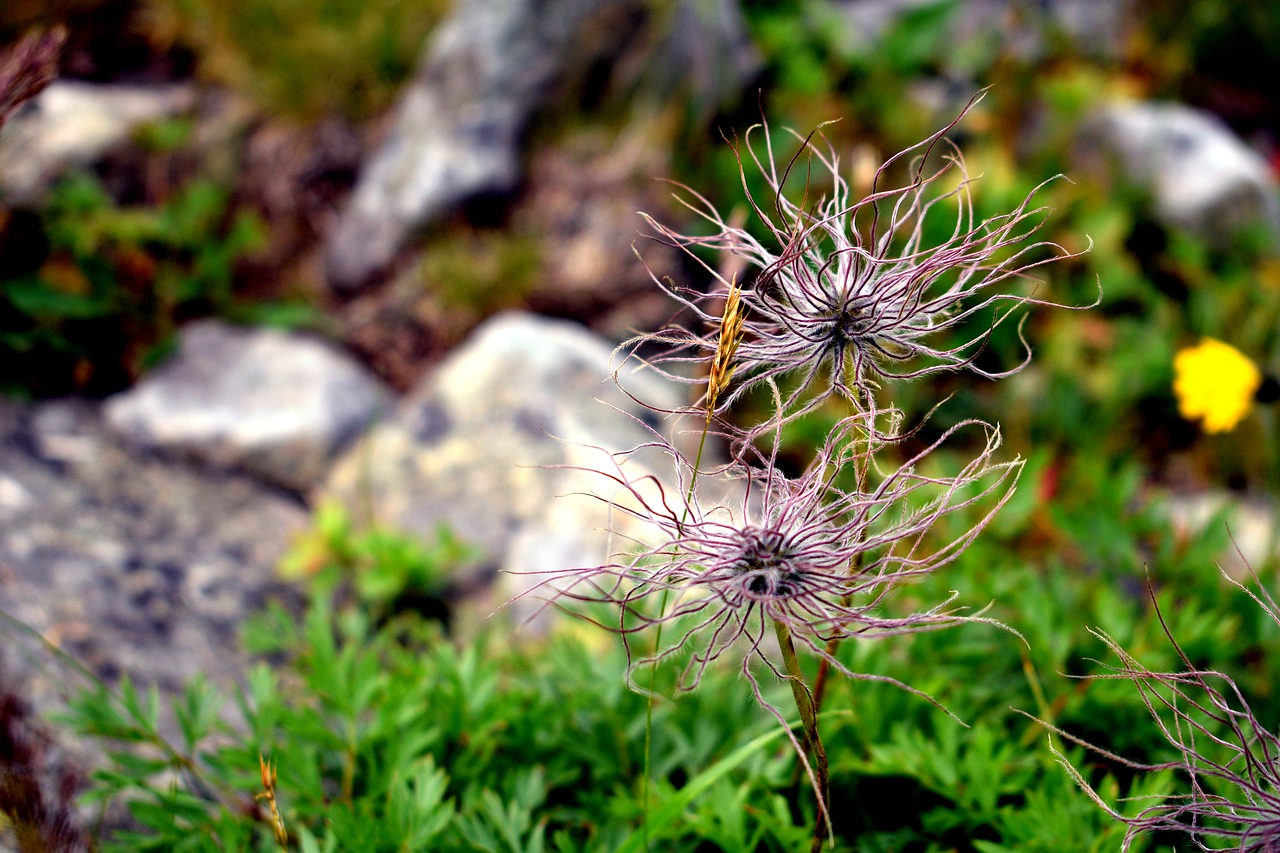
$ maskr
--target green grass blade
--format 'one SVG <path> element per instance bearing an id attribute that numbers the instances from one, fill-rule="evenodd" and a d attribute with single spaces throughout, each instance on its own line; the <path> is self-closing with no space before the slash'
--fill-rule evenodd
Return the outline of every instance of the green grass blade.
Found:
<path id="1" fill-rule="evenodd" d="M 744 763 L 755 753 L 784 734 L 784 729 L 778 728 L 757 737 L 699 774 L 669 799 L 664 802 L 646 822 L 650 829 L 660 829 L 674 822 L 698 796 L 706 792 L 713 784 Z M 646 835 L 643 829 L 636 829 L 616 849 L 616 853 L 640 853 L 646 842 Z"/>

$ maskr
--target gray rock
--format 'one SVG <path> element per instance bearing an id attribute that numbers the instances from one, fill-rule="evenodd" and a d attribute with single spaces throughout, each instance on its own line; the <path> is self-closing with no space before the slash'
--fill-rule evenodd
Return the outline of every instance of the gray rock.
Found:
<path id="1" fill-rule="evenodd" d="M 1246 584 L 1252 583 L 1255 571 L 1260 570 L 1280 555 L 1276 514 L 1263 503 L 1245 500 L 1226 492 L 1218 491 L 1183 495 L 1170 495 L 1156 506 L 1169 518 L 1175 531 L 1189 537 L 1202 534 L 1210 524 L 1225 525 L 1232 543 L 1218 558 L 1217 566 L 1232 578 Z"/>
<path id="2" fill-rule="evenodd" d="M 653 437 L 631 417 L 659 425 L 658 418 L 622 393 L 610 379 L 611 344 L 573 323 L 510 312 L 491 319 L 402 402 L 394 416 L 376 427 L 335 466 L 327 485 L 330 495 L 357 509 L 368 508 L 379 523 L 432 538 L 442 524 L 478 550 L 475 563 L 461 569 L 457 582 L 463 588 L 482 588 L 497 570 L 506 570 L 491 599 L 499 603 L 534 581 L 527 573 L 600 564 L 610 552 L 608 506 L 582 492 L 610 492 L 603 477 L 576 469 L 608 467 L 607 453 L 628 449 Z M 679 390 L 647 373 L 624 376 L 629 391 L 646 402 L 671 407 L 680 403 Z M 661 471 L 661 458 L 650 458 L 636 463 Z"/>
<path id="3" fill-rule="evenodd" d="M 133 446 L 176 453 L 224 467 L 252 472 L 283 486 L 303 492 L 319 480 L 334 454 L 378 417 L 388 402 L 388 393 L 360 364 L 330 345 L 317 339 L 270 329 L 248 329 L 213 320 L 195 323 L 182 330 L 177 355 L 133 388 L 107 400 L 106 419 L 114 431 Z"/>
<path id="4" fill-rule="evenodd" d="M 619 24 L 655 11 L 652 4 L 629 0 L 463 0 L 431 36 L 415 78 L 398 103 L 388 138 L 366 163 L 347 209 L 341 214 L 327 250 L 328 279 L 337 290 L 354 291 L 389 264 L 415 231 L 476 195 L 511 191 L 522 176 L 520 138 L 534 111 L 544 107 L 572 63 L 589 64 L 605 29 L 617 43 L 600 51 L 620 50 L 627 39 L 618 37 Z M 676 0 L 657 25 L 667 27 L 653 54 L 639 62 L 653 87 L 691 89 L 704 108 L 718 106 L 736 94 L 759 66 L 734 0 Z"/>
<path id="5" fill-rule="evenodd" d="M 965 52 L 956 48 L 982 42 L 995 42 L 1000 50 L 1026 60 L 1033 60 L 1044 55 L 1050 45 L 1049 36 L 1064 35 L 1083 54 L 1098 57 L 1115 57 L 1121 53 L 1134 17 L 1132 0 L 1101 2 L 1094 0 L 1041 0 L 1032 4 L 1015 0 L 966 0 L 949 4 L 939 0 L 838 0 L 826 10 L 841 25 L 845 47 L 858 53 L 882 49 L 886 34 L 907 22 L 912 15 L 928 14 L 929 10 L 948 8 L 946 22 L 948 43 L 952 48 L 942 60 L 953 66 L 946 69 L 951 74 L 966 74 L 968 69 L 963 66 Z"/>
<path id="6" fill-rule="evenodd" d="M 1108 167 L 1118 171 L 1120 179 L 1150 194 L 1154 214 L 1167 225 L 1190 229 L 1216 242 L 1226 239 L 1242 225 L 1262 221 L 1280 233 L 1280 204 L 1277 200 L 1276 185 L 1265 158 L 1248 147 L 1217 118 L 1205 112 L 1174 103 L 1133 102 L 1109 105 L 1087 124 L 1080 147 L 1083 161 L 1109 160 Z"/>
<path id="7" fill-rule="evenodd" d="M 463 0 L 432 35 L 417 75 L 399 102 L 389 138 L 369 162 L 359 180 L 348 209 L 341 216 L 328 255 L 329 277 L 337 287 L 352 289 L 390 261 L 412 231 L 458 202 L 482 192 L 500 192 L 513 188 L 520 176 L 518 138 L 532 110 L 542 102 L 585 20 L 602 7 L 622 0 L 511 0 L 499 4 L 483 0 Z"/>
<path id="8" fill-rule="evenodd" d="M 7 204 L 27 204 L 36 201 L 56 178 L 71 168 L 89 166 L 131 139 L 132 134 L 142 125 L 178 115 L 195 107 L 196 95 L 193 87 L 186 85 L 145 86 L 100 84 L 72 81 L 55 81 L 34 99 L 23 106 L 0 130 L 0 195 Z"/>
<path id="9" fill-rule="evenodd" d="M 172 699 L 192 676 L 203 675 L 226 692 L 246 674 L 250 658 L 239 649 L 239 630 L 246 616 L 273 598 L 296 610 L 297 595 L 274 579 L 273 568 L 295 533 L 308 525 L 308 514 L 301 504 L 247 478 L 134 455 L 114 440 L 103 425 L 97 404 L 59 400 L 32 406 L 0 400 L 0 603 L 5 618 L 0 624 L 0 693 L 15 691 L 42 716 L 59 709 L 75 690 L 90 686 L 88 680 L 45 646 L 46 642 L 111 684 L 125 676 Z M 79 766 L 97 766 L 102 745 L 68 741 Z M 161 733 L 177 738 L 171 717 Z"/>
<path id="10" fill-rule="evenodd" d="M 54 401 L 31 407 L 0 401 L 0 467 L 9 499 L 0 508 L 0 607 L 107 677 L 127 675 L 175 689 L 197 672 L 228 677 L 239 670 L 225 652 L 236 647 L 238 624 L 268 593 L 285 589 L 273 580 L 273 567 L 295 532 L 306 527 L 309 516 L 302 504 L 245 477 L 135 455 L 115 441 L 102 422 L 97 406 L 86 401 Z"/>

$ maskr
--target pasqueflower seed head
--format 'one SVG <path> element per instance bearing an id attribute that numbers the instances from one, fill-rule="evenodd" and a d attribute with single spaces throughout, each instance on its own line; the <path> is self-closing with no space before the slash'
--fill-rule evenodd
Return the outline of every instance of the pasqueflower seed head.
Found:
<path id="1" fill-rule="evenodd" d="M 1170 634 L 1169 638 L 1186 668 L 1179 672 L 1158 672 L 1148 669 L 1106 633 L 1093 631 L 1121 661 L 1106 673 L 1091 678 L 1127 679 L 1133 683 L 1163 737 L 1175 751 L 1174 759 L 1153 765 L 1135 762 L 1105 750 L 1051 726 L 1060 735 L 1134 771 L 1174 770 L 1187 786 L 1186 792 L 1157 800 L 1134 815 L 1124 814 L 1103 800 L 1072 764 L 1059 753 L 1059 760 L 1091 799 L 1128 827 L 1121 851 L 1127 851 L 1140 834 L 1153 830 L 1186 834 L 1199 850 L 1247 853 L 1275 853 L 1280 850 L 1280 737 L 1260 721 L 1233 679 L 1220 672 L 1195 667 Z M 1250 594 L 1279 625 L 1280 615 L 1275 602 L 1264 589 L 1261 596 Z"/>
<path id="2" fill-rule="evenodd" d="M 698 247 L 723 252 L 756 271 L 742 290 L 745 329 L 736 353 L 736 386 L 712 403 L 720 412 L 753 387 L 790 376 L 799 379 L 781 401 L 785 418 L 795 417 L 833 395 L 847 397 L 868 411 L 880 379 L 905 379 L 961 368 L 992 379 L 1013 373 L 1029 360 L 1030 349 L 1020 364 L 999 371 L 980 367 L 975 359 L 994 328 L 1021 306 L 1053 303 L 1013 289 L 1014 281 L 1029 279 L 1032 269 L 1075 255 L 1054 242 L 1032 239 L 1043 223 L 1046 208 L 1032 206 L 1039 186 L 1009 212 L 981 220 L 974 211 L 970 179 L 960 152 L 945 136 L 975 104 L 976 97 L 953 123 L 885 161 L 876 172 L 868 195 L 856 200 L 834 150 L 817 131 L 799 140 L 797 152 L 780 162 L 768 124 L 753 126 L 736 148 L 748 204 L 768 238 L 762 240 L 723 217 L 705 197 L 685 186 L 680 202 L 712 225 L 710 236 L 684 235 L 647 217 L 659 240 L 682 248 L 725 286 L 709 294 L 654 279 L 688 311 L 691 327 L 674 326 L 630 341 L 628 346 L 657 342 L 670 349 L 652 362 L 678 379 L 691 382 L 688 362 L 705 363 L 717 352 L 717 318 L 710 313 L 707 300 L 722 298 L 729 284 L 693 251 Z M 753 197 L 746 178 L 748 166 L 759 171 L 771 193 L 766 200 Z M 891 174 L 905 161 L 912 160 L 906 185 L 888 188 Z M 803 168 L 806 184 L 799 200 L 792 199 L 788 181 Z M 946 235 L 938 240 L 934 219 L 947 218 Z"/>
<path id="3" fill-rule="evenodd" d="M 681 452 L 657 435 L 649 447 L 659 447 L 676 463 L 676 492 L 667 492 L 653 475 L 633 476 L 627 464 L 632 453 L 606 454 L 605 478 L 613 511 L 635 518 L 652 535 L 604 565 L 552 573 L 535 589 L 549 595 L 549 605 L 565 607 L 575 602 L 602 603 L 616 608 L 617 621 L 607 627 L 627 637 L 652 626 L 667 624 L 670 643 L 648 655 L 632 659 L 632 670 L 691 648 L 694 652 L 681 678 L 680 689 L 693 690 L 710 663 L 731 654 L 755 687 L 757 698 L 764 701 L 752 669 L 758 663 L 780 675 L 766 641 L 774 622 L 785 624 L 795 641 L 850 677 L 898 682 L 890 678 L 854 673 L 826 650 L 831 639 L 898 635 L 984 619 L 953 609 L 954 596 L 921 611 L 897 616 L 886 611 L 894 590 L 951 562 L 963 551 L 1010 495 L 1022 462 L 993 460 L 1001 439 L 997 428 L 978 421 L 961 422 L 895 469 L 859 486 L 845 483 L 869 476 L 871 457 L 885 449 L 884 429 L 869 429 L 865 416 L 856 416 L 836 427 L 809 467 L 797 477 L 787 477 L 769 457 L 734 462 L 725 470 L 741 479 L 741 496 L 729 504 L 703 502 L 700 488 L 690 488 L 694 466 Z M 932 452 L 959 432 L 978 431 L 986 440 L 982 451 L 955 476 L 938 478 L 921 470 Z M 967 520 L 962 530 L 941 531 L 939 521 L 960 512 Z M 697 484 L 714 479 L 704 472 Z"/>

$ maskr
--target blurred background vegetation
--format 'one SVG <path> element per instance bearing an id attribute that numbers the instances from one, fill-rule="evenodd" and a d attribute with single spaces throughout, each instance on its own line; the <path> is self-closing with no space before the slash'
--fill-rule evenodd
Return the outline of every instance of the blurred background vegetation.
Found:
<path id="1" fill-rule="evenodd" d="M 742 0 L 741 9 L 763 63 L 753 90 L 712 110 L 691 95 L 645 92 L 643 73 L 602 88 L 579 78 L 529 132 L 530 147 L 555 148 L 592 131 L 620 141 L 639 134 L 660 177 L 687 183 L 727 212 L 742 204 L 740 165 L 726 142 L 760 119 L 805 133 L 819 124 L 846 161 L 884 159 L 945 124 L 977 87 L 991 90 L 952 135 L 965 152 L 980 215 L 1006 212 L 1049 178 L 1037 199 L 1053 210 L 1039 236 L 1085 255 L 1041 270 L 1045 297 L 1089 310 L 1033 309 L 1022 332 L 1036 353 L 1028 369 L 998 384 L 957 376 L 894 387 L 894 402 L 916 418 L 949 396 L 932 429 L 972 415 L 1001 422 L 1009 450 L 1030 460 L 1015 501 L 924 601 L 955 588 L 1024 636 L 973 627 L 845 649 L 851 668 L 893 676 L 931 693 L 969 725 L 964 729 L 918 698 L 878 685 L 841 683 L 829 698 L 833 792 L 839 850 L 1117 850 L 1123 831 L 1082 795 L 1045 749 L 1046 731 L 1007 709 L 1018 706 L 1134 760 L 1170 758 L 1139 697 L 1123 682 L 1064 679 L 1097 672 L 1106 648 L 1085 629 L 1098 625 L 1154 670 L 1181 666 L 1146 593 L 1147 584 L 1189 660 L 1233 674 L 1269 725 L 1280 719 L 1280 629 L 1217 571 L 1232 547 L 1222 514 L 1201 530 L 1177 522 L 1171 503 L 1208 492 L 1275 514 L 1280 487 L 1280 440 L 1274 407 L 1258 406 L 1233 432 L 1210 436 L 1179 416 L 1172 388 L 1174 352 L 1206 335 L 1230 342 L 1271 375 L 1280 372 L 1280 241 L 1261 223 L 1222 242 L 1159 222 L 1142 193 L 1075 162 L 1076 132 L 1095 108 L 1119 98 L 1177 101 L 1213 112 L 1275 164 L 1280 143 L 1280 9 L 1262 2 L 1136 0 L 1132 25 L 1110 50 L 1072 38 L 1032 3 L 1009 3 L 1010 19 L 956 38 L 961 2 L 920 3 L 871 40 L 850 39 L 830 2 Z M 192 746 L 210 790 L 256 792 L 258 750 L 277 756 L 286 818 L 299 849 L 379 849 L 634 850 L 644 700 L 622 689 L 617 644 L 571 629 L 535 653 L 488 637 L 463 653 L 398 602 L 430 598 L 457 544 L 396 543 L 355 533 L 330 507 L 288 563 L 312 579 L 313 611 L 306 626 L 252 627 L 251 639 L 289 664 L 252 674 L 246 706 L 252 736 L 227 745 L 198 691 L 191 697 Z M 313 260 L 324 231 L 302 207 L 340 205 L 354 178 L 354 163 L 339 156 L 290 210 L 244 176 L 235 157 L 204 145 L 188 121 L 153 126 L 137 140 L 136 161 L 66 178 L 36 207 L 0 208 L 0 391 L 21 396 L 106 395 L 128 385 L 161 356 L 183 320 L 207 315 L 320 329 L 341 339 L 402 388 L 472 325 L 501 308 L 555 305 L 557 234 L 536 216 L 486 208 L 459 212 L 423 234 L 424 257 L 412 279 L 354 299 L 328 292 Z M 247 103 L 230 145 L 273 130 L 304 151 L 335 126 L 364 147 L 376 134 L 447 4 L 439 0 L 7 0 L 0 9 L 0 45 L 33 27 L 70 24 L 63 75 L 95 81 L 197 81 Z M 782 749 L 755 741 L 770 725 L 742 704 L 744 684 L 722 672 L 697 696 L 657 706 L 655 850 L 797 850 L 810 820 Z M 144 792 L 140 836 L 117 839 L 120 849 L 158 849 L 218 836 L 229 849 L 273 849 L 270 829 L 199 791 L 150 786 L 148 775 L 173 761 L 161 749 L 154 765 L 126 767 L 100 781 L 95 797 Z M 1138 776 L 1111 761 L 1075 756 L 1108 797 L 1177 790 L 1183 779 Z M 147 741 L 145 700 L 107 714 L 82 707 L 76 722 L 87 732 Z M 839 412 L 820 412 L 786 436 L 798 462 Z M 1005 323 L 983 354 L 998 365 L 1017 358 L 1017 327 Z M 698 227 L 677 206 L 652 213 L 679 231 Z M 1275 589 L 1275 558 L 1256 560 L 1258 581 Z M 1004 37 L 1011 23 L 1037 39 L 1030 51 Z M 395 317 L 373 336 L 352 317 Z M 1187 842 L 1162 836 L 1134 846 L 1164 849 Z M 364 578 L 334 605 L 339 579 Z M 634 275 L 635 259 L 624 251 L 610 262 Z M 589 304 L 578 319 L 599 322 L 606 310 Z M 702 287 L 693 263 L 677 273 Z"/>

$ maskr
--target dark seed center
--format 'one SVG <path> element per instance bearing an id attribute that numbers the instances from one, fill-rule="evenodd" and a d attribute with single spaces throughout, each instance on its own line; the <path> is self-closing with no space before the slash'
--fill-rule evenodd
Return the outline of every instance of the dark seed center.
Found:
<path id="1" fill-rule="evenodd" d="M 836 317 L 833 324 L 832 335 L 843 342 L 851 342 L 865 337 L 868 329 L 867 321 L 860 310 L 852 305 L 842 310 L 840 314 Z"/>
<path id="2" fill-rule="evenodd" d="M 801 577 L 794 569 L 784 540 L 776 533 L 761 532 L 749 535 L 736 562 L 738 574 L 744 578 L 744 588 L 750 595 L 759 596 L 788 597 L 797 593 L 801 585 Z"/>
<path id="3" fill-rule="evenodd" d="M 759 596 L 770 596 L 783 598 L 792 596 L 798 592 L 800 587 L 800 576 L 797 572 L 788 570 L 784 572 L 776 571 L 766 572 L 762 571 L 754 574 L 747 580 L 746 587 L 751 594 Z"/>

